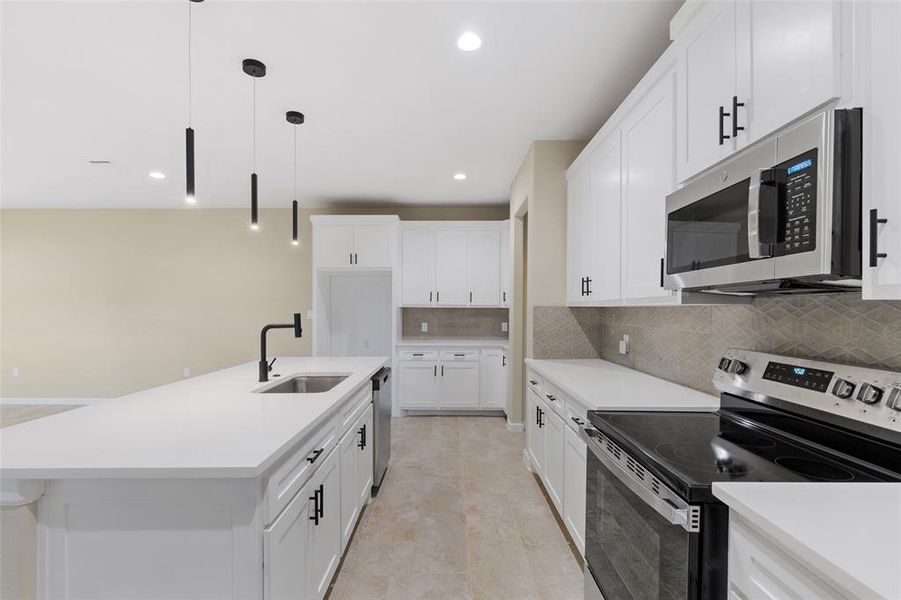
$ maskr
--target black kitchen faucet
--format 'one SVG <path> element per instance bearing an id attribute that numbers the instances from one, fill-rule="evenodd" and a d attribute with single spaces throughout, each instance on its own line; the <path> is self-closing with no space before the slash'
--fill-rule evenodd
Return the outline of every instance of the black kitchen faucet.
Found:
<path id="1" fill-rule="evenodd" d="M 293 328 L 295 338 L 302 338 L 301 313 L 294 313 L 293 323 L 287 324 L 268 324 L 262 328 L 260 336 L 260 342 L 261 354 L 259 364 L 259 382 L 268 382 L 268 373 L 272 368 L 275 358 L 270 364 L 267 359 L 266 346 L 266 337 L 269 330 L 274 329 L 284 329 Z"/>

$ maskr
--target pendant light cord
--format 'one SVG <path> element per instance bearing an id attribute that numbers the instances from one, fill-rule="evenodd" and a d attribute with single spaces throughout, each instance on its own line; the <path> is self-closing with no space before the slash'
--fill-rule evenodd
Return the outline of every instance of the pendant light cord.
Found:
<path id="1" fill-rule="evenodd" d="M 255 86 L 256 78 L 252 77 L 252 111 L 253 115 L 252 120 L 252 160 L 253 172 L 256 172 L 256 99 Z"/>
<path id="2" fill-rule="evenodd" d="M 294 193 L 294 200 L 298 199 L 297 198 L 297 141 L 296 137 L 297 131 L 297 125 L 294 125 L 293 130 L 294 142 L 294 179 L 293 183 Z"/>
<path id="3" fill-rule="evenodd" d="M 192 119 L 192 10 L 191 6 L 193 2 L 191 0 L 187 0 L 188 8 L 188 42 L 187 47 L 188 61 L 188 113 L 187 117 L 188 123 L 188 127 L 191 127 Z"/>

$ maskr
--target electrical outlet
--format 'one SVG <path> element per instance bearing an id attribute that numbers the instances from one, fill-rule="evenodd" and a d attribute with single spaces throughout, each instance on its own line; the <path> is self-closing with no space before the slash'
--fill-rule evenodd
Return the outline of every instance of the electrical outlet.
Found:
<path id="1" fill-rule="evenodd" d="M 12 376 L 14 377 L 18 377 L 19 375 L 19 368 L 17 367 L 13 367 L 12 370 Z"/>
<path id="2" fill-rule="evenodd" d="M 508 322 L 502 322 L 501 325 L 501 331 L 505 333 L 508 332 Z"/>
<path id="3" fill-rule="evenodd" d="M 421 332 L 428 332 L 428 322 L 421 322 Z"/>
<path id="4" fill-rule="evenodd" d="M 189 378 L 190 376 L 190 368 L 186 367 L 183 370 L 183 377 L 185 378 Z"/>
<path id="5" fill-rule="evenodd" d="M 631 351 L 631 347 L 630 336 L 626 334 L 624 334 L 619 342 L 619 353 L 623 355 L 628 355 Z"/>

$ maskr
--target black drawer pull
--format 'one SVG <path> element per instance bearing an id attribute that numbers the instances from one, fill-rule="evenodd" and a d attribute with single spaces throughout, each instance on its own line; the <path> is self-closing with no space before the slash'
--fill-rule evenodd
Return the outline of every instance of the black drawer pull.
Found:
<path id="1" fill-rule="evenodd" d="M 739 126 L 737 121 L 738 117 L 738 107 L 745 107 L 745 103 L 739 102 L 737 96 L 733 96 L 732 107 L 732 120 L 733 124 L 732 129 L 732 137 L 737 137 L 739 131 L 743 131 L 745 129 L 743 126 Z"/>
<path id="2" fill-rule="evenodd" d="M 553 402 L 556 401 L 556 397 L 551 394 L 546 394 L 546 396 L 549 400 Z"/>
<path id="3" fill-rule="evenodd" d="M 316 461 L 323 452 L 325 448 L 319 448 L 321 449 L 314 450 L 311 457 L 307 457 L 307 461 L 312 464 Z"/>
<path id="4" fill-rule="evenodd" d="M 529 382 L 532 385 L 538 385 L 538 382 L 535 380 L 534 379 L 530 379 Z"/>
<path id="5" fill-rule="evenodd" d="M 584 423 L 584 421 L 574 416 L 570 419 L 574 422 L 579 426 L 583 425 Z"/>
<path id="6" fill-rule="evenodd" d="M 719 110 L 719 145 L 723 145 L 725 140 L 730 139 L 731 136 L 724 134 L 724 121 L 725 117 L 731 116 L 730 113 L 725 112 L 724 107 L 720 105 Z"/>
<path id="7" fill-rule="evenodd" d="M 885 218 L 879 218 L 877 209 L 870 209 L 870 259 L 869 263 L 870 267 L 874 267 L 878 266 L 878 259 L 887 257 L 887 254 L 878 252 L 878 247 L 877 230 L 879 224 L 885 224 L 889 221 Z"/>
<path id="8" fill-rule="evenodd" d="M 424 356 L 424 353 L 413 353 L 412 356 L 416 357 L 420 357 Z"/>

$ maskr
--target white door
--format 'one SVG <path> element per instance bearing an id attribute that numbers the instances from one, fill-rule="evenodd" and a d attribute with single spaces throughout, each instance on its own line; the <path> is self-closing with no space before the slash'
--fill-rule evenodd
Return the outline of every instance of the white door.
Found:
<path id="1" fill-rule="evenodd" d="M 322 268 L 351 267 L 353 263 L 354 241 L 354 227 L 341 225 L 322 225 L 314 228 L 315 267 Z"/>
<path id="2" fill-rule="evenodd" d="M 305 592 L 307 583 L 306 562 L 306 555 L 308 544 L 308 527 L 312 504 L 304 490 L 300 491 L 291 501 L 282 513 L 270 527 L 263 532 L 264 585 L 264 600 L 283 600 L 288 599 L 305 600 Z"/>
<path id="3" fill-rule="evenodd" d="M 469 304 L 475 306 L 499 306 L 501 302 L 501 232 L 496 230 L 477 230 L 467 232 L 466 251 L 466 271 L 469 290 Z"/>
<path id="4" fill-rule="evenodd" d="M 439 404 L 437 381 L 438 363 L 429 361 L 415 362 L 399 363 L 398 391 L 399 395 L 399 406 L 406 408 L 437 408 Z"/>
<path id="5" fill-rule="evenodd" d="M 548 410 L 543 416 L 545 436 L 545 452 L 544 475 L 543 480 L 548 493 L 559 513 L 563 513 L 564 489 L 564 450 L 565 444 L 564 433 L 567 428 L 558 414 L 552 410 Z"/>
<path id="6" fill-rule="evenodd" d="M 840 96 L 840 3 L 831 1 L 783 0 L 778 2 L 758 1 L 741 2 L 737 4 L 737 96 L 746 106 L 738 110 L 738 125 L 747 128 L 738 134 L 739 145 L 762 138 L 808 112 Z"/>
<path id="7" fill-rule="evenodd" d="M 577 547 L 584 556 L 584 547 L 586 500 L 586 475 L 587 448 L 585 443 L 576 432 L 567 426 L 565 431 L 564 468 L 564 489 L 563 496 L 564 502 L 563 519 Z"/>
<path id="8" fill-rule="evenodd" d="M 508 369 L 506 352 L 501 349 L 481 350 L 480 363 L 480 407 L 487 408 L 505 409 L 506 405 Z"/>
<path id="9" fill-rule="evenodd" d="M 360 507 L 358 491 L 360 442 L 362 438 L 356 427 L 352 426 L 342 437 L 338 445 L 341 484 L 340 489 L 341 539 L 342 553 L 346 546 L 360 513 Z"/>
<path id="10" fill-rule="evenodd" d="M 595 246 L 596 235 L 592 206 L 590 200 L 590 164 L 585 162 L 570 174 L 567 183 L 566 212 L 567 240 L 567 279 L 566 288 L 568 305 L 588 304 L 586 279 L 594 275 Z"/>
<path id="11" fill-rule="evenodd" d="M 901 2 L 874 2 L 870 4 L 869 45 L 869 58 L 868 89 L 864 112 L 864 180 L 863 184 L 864 222 L 863 292 L 866 299 L 901 299 L 901 191 L 901 81 Z M 875 232 L 876 267 L 871 267 L 871 237 Z M 876 218 L 887 220 L 871 226 L 871 210 L 876 210 Z"/>
<path id="12" fill-rule="evenodd" d="M 466 252 L 467 232 L 462 229 L 446 229 L 436 231 L 436 304 L 447 306 L 464 306 L 468 304 L 469 290 L 467 286 L 466 263 Z"/>
<path id="13" fill-rule="evenodd" d="M 319 600 L 324 597 L 332 577 L 337 569 L 341 554 L 341 511 L 339 457 L 338 453 L 334 448 L 312 477 L 313 486 L 309 485 L 304 488 L 309 490 L 307 497 L 315 497 L 318 489 L 318 500 L 312 500 L 314 507 L 318 505 L 319 509 L 318 515 L 311 514 L 308 523 L 307 572 L 308 598 Z"/>
<path id="14" fill-rule="evenodd" d="M 417 306 L 430 305 L 434 303 L 435 282 L 435 231 L 425 229 L 411 229 L 402 231 L 402 304 L 406 306 Z"/>
<path id="15" fill-rule="evenodd" d="M 354 262 L 355 266 L 375 268 L 388 268 L 392 267 L 391 236 L 391 228 L 383 225 L 354 226 Z"/>
<path id="16" fill-rule="evenodd" d="M 627 299 L 669 297 L 671 293 L 662 287 L 662 263 L 665 245 L 666 209 L 665 198 L 675 187 L 673 158 L 674 136 L 674 72 L 668 72 L 641 101 L 624 121 L 622 128 L 623 160 L 622 243 L 622 296 Z"/>
<path id="17" fill-rule="evenodd" d="M 502 234 L 501 243 L 501 305 L 504 307 L 510 307 L 512 302 L 512 271 L 510 231 L 509 226 L 504 229 Z"/>
<path id="18" fill-rule="evenodd" d="M 590 231 L 594 240 L 592 267 L 587 288 L 588 294 L 587 298 L 593 303 L 602 303 L 621 299 L 621 155 L 620 130 L 611 133 L 607 139 L 593 154 L 590 161 L 590 185 L 589 204 L 592 208 L 585 214 L 586 226 Z"/>
<path id="19" fill-rule="evenodd" d="M 735 0 L 722 0 L 704 4 L 685 31 L 680 36 L 680 43 L 684 43 L 679 59 L 680 65 L 678 117 L 678 180 L 684 181 L 727 156 L 734 148 L 731 125 L 732 99 L 736 92 L 736 69 Z M 721 142 L 720 131 L 721 121 L 724 135 L 730 135 L 729 139 Z M 720 119 L 720 108 L 731 116 Z"/>
<path id="20" fill-rule="evenodd" d="M 545 433 L 543 425 L 543 416 L 546 412 L 543 402 L 530 387 L 526 392 L 527 418 L 526 426 L 527 438 L 527 447 L 534 471 L 538 476 L 543 476 L 545 456 Z"/>
<path id="21" fill-rule="evenodd" d="M 357 431 L 362 433 L 362 448 L 359 448 L 358 461 L 358 474 L 356 484 L 356 494 L 358 503 L 361 508 L 369 501 L 372 489 L 374 468 L 373 461 L 373 406 L 370 404 L 362 416 Z"/>
<path id="22" fill-rule="evenodd" d="M 479 363 L 475 361 L 442 361 L 439 367 L 439 402 L 441 407 L 454 409 L 477 408 L 479 404 Z"/>

